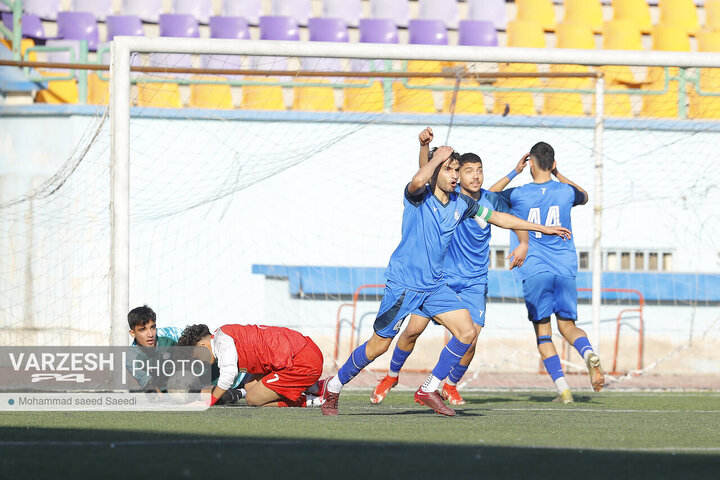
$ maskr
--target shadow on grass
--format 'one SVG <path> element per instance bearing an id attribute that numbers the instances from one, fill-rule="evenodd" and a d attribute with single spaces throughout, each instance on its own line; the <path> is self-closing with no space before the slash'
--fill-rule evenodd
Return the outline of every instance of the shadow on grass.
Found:
<path id="1" fill-rule="evenodd" d="M 528 396 L 528 400 L 532 402 L 543 403 L 552 403 L 552 401 L 557 395 L 544 396 L 536 395 Z M 580 395 L 573 395 L 574 403 L 598 404 L 597 400 L 590 396 Z"/>
<path id="2" fill-rule="evenodd" d="M 244 436 L 241 419 L 235 435 L 188 434 L 119 430 L 8 427 L 3 429 L 0 441 L 0 470 L 5 478 L 117 478 L 121 479 L 168 478 L 281 478 L 294 477 L 319 479 L 418 478 L 447 477 L 450 469 L 454 478 L 533 478 L 541 471 L 553 471 L 553 479 L 576 478 L 579 470 L 585 479 L 617 477 L 638 479 L 681 478 L 691 472 L 693 479 L 716 478 L 720 463 L 720 456 L 706 454 L 579 450 L 575 449 L 452 445 L 423 442 L 379 442 L 298 438 Z M 330 428 L 342 428 L 342 423 L 332 423 Z M 443 439 L 443 430 L 437 430 L 437 439 Z M 326 422 L 317 428 L 329 428 Z M 204 427 L 200 419 L 198 430 Z"/>

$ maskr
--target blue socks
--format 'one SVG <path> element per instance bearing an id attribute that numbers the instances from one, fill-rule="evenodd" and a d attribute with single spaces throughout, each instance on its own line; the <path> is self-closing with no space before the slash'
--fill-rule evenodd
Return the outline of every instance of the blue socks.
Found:
<path id="1" fill-rule="evenodd" d="M 543 360 L 543 362 L 548 373 L 554 381 L 564 376 L 560 360 L 558 354 Z"/>
<path id="2" fill-rule="evenodd" d="M 367 341 L 354 350 L 351 355 L 345 363 L 339 370 L 337 376 L 338 380 L 344 385 L 354 378 L 363 368 L 367 366 L 370 362 L 366 355 L 366 347 Z"/>
<path id="3" fill-rule="evenodd" d="M 450 372 L 448 378 L 452 383 L 457 384 L 466 372 L 469 367 L 459 364 L 453 368 Z"/>
<path id="4" fill-rule="evenodd" d="M 412 352 L 412 350 L 408 351 L 403 350 L 396 346 L 394 350 L 390 364 L 390 371 L 395 373 L 399 373 L 408 357 Z"/>
<path id="5" fill-rule="evenodd" d="M 592 346 L 591 346 L 587 337 L 580 337 L 575 340 L 573 347 L 577 350 L 581 357 L 585 358 L 586 351 L 593 352 Z"/>
<path id="6" fill-rule="evenodd" d="M 432 375 L 441 380 L 445 379 L 453 368 L 457 367 L 461 359 L 470 347 L 471 343 L 466 344 L 461 342 L 453 336 L 451 339 L 442 351 L 438 362 L 432 371 Z"/>

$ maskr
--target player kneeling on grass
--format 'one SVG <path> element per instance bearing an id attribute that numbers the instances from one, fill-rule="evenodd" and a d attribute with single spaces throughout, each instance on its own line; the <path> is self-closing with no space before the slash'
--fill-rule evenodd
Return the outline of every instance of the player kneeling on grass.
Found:
<path id="1" fill-rule="evenodd" d="M 179 346 L 202 346 L 210 351 L 212 360 L 219 368 L 219 378 L 216 385 L 210 388 L 210 405 L 216 404 L 231 387 L 240 370 L 257 376 L 259 380 L 247 382 L 238 392 L 252 406 L 301 407 L 320 405 L 318 396 L 325 382 L 318 382 L 323 370 L 323 355 L 315 343 L 309 338 L 296 331 L 283 327 L 233 324 L 220 327 L 212 335 L 206 324 L 190 325 L 183 332 L 178 342 Z"/>

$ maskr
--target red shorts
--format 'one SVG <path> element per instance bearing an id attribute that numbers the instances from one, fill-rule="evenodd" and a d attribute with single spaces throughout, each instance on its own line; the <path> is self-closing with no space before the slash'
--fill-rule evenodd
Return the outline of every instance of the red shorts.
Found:
<path id="1" fill-rule="evenodd" d="M 298 399 L 305 390 L 317 382 L 321 375 L 323 370 L 323 357 L 322 353 L 315 343 L 308 338 L 308 344 L 293 356 L 293 366 L 282 370 L 265 375 L 261 381 L 267 388 L 282 396 L 294 401 Z"/>

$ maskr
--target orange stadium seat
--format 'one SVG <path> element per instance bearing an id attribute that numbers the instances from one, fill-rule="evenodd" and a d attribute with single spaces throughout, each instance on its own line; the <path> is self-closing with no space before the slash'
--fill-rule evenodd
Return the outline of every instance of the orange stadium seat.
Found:
<path id="1" fill-rule="evenodd" d="M 612 20 L 603 24 L 603 49 L 610 50 L 642 50 L 642 42 L 640 30 L 636 24 L 629 20 Z M 606 90 L 628 90 L 628 87 L 638 88 L 641 84 L 636 79 L 629 66 L 606 66 L 601 69 L 605 76 Z M 630 98 L 628 94 L 605 94 L 604 99 L 604 114 L 612 117 L 632 117 L 633 113 Z"/>
<path id="2" fill-rule="evenodd" d="M 660 16 L 659 24 L 673 26 L 685 29 L 689 35 L 695 35 L 699 29 L 699 25 L 698 16 L 694 0 L 660 0 L 659 4 Z"/>
<path id="3" fill-rule="evenodd" d="M 166 108 L 182 108 L 182 105 L 179 90 L 179 86 L 175 83 L 162 83 L 138 82 L 137 86 L 138 90 L 137 105 L 143 107 Z"/>
<path id="4" fill-rule="evenodd" d="M 634 23 L 642 33 L 650 33 L 652 29 L 650 10 L 646 0 L 612 0 L 613 20 L 628 20 Z"/>
<path id="5" fill-rule="evenodd" d="M 589 26 L 593 32 L 598 33 L 602 31 L 603 22 L 602 7 L 599 0 L 565 0 L 564 5 L 565 10 L 564 19 L 564 23 L 570 23 L 581 24 Z"/>
<path id="6" fill-rule="evenodd" d="M 720 30 L 720 0 L 705 0 L 704 4 L 705 20 L 705 25 L 706 29 L 711 30 Z"/>
<path id="7" fill-rule="evenodd" d="M 673 118 L 678 116 L 678 82 L 671 79 L 667 87 L 668 92 L 657 95 L 644 95 L 642 105 L 642 116 Z M 690 51 L 690 44 L 687 31 L 679 27 L 663 25 L 656 25 L 653 30 L 653 50 L 672 51 Z M 648 69 L 646 90 L 661 90 L 665 89 L 666 73 L 663 67 L 652 67 Z M 679 75 L 678 69 L 674 67 L 668 69 L 668 74 L 672 77 Z"/>
<path id="8" fill-rule="evenodd" d="M 213 109 L 234 109 L 230 85 L 214 84 L 190 84 L 190 98 L 189 103 L 190 107 Z M 221 80 L 221 78 L 209 76 L 210 77 L 193 77 L 199 81 L 203 79 L 212 80 Z"/>
<path id="9" fill-rule="evenodd" d="M 368 79 L 350 80 L 345 83 L 355 83 L 367 85 L 369 80 L 373 82 L 368 86 L 360 87 L 346 87 L 344 90 L 343 111 L 372 113 L 373 112 L 383 112 L 385 107 L 385 97 L 383 83 L 379 81 L 375 81 Z"/>
<path id="10" fill-rule="evenodd" d="M 698 95 L 695 89 L 690 90 L 689 95 L 689 118 L 705 118 L 716 119 L 720 118 L 720 69 L 714 68 L 701 68 L 699 74 L 699 88 L 704 93 L 711 93 L 718 94 L 718 96 L 704 96 Z M 697 35 L 698 45 L 699 52 L 720 52 L 720 31 L 702 31 Z"/>
<path id="11" fill-rule="evenodd" d="M 554 31 L 556 24 L 555 12 L 552 0 L 516 0 L 515 3 L 517 7 L 517 15 L 516 19 L 522 21 L 532 21 L 540 24 L 544 31 Z"/>

